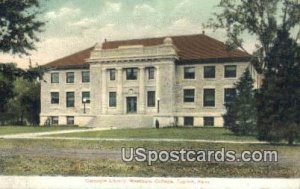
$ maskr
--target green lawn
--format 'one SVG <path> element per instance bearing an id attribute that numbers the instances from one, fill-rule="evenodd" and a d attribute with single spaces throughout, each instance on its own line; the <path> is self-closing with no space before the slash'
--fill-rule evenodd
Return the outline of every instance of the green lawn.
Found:
<path id="1" fill-rule="evenodd" d="M 300 145 L 291 146 L 283 145 L 259 144 L 241 144 L 219 143 L 186 142 L 134 141 L 99 141 L 35 139 L 0 139 L 0 173 L 3 175 L 64 175 L 87 176 L 135 176 L 150 177 L 161 176 L 166 177 L 170 176 L 177 177 L 274 177 L 280 178 L 283 177 L 300 177 Z M 274 150 L 278 151 L 278 162 L 259 163 L 247 162 L 156 162 L 151 166 L 147 166 L 147 162 L 122 162 L 120 153 L 122 147 L 143 147 L 149 150 L 178 150 L 182 149 L 189 150 L 220 150 L 223 148 L 234 151 L 238 154 L 245 150 L 251 151 Z M 64 136 L 75 137 L 130 138 L 175 138 L 198 139 L 235 140 L 256 140 L 252 137 L 236 137 L 224 128 L 166 128 L 162 129 L 148 128 L 141 129 L 125 129 L 90 132 L 64 134 Z M 34 131 L 44 131 L 74 128 L 75 127 L 44 127 L 36 128 L 27 127 L 18 129 L 34 129 Z M 19 130 L 14 127 L 8 127 L 8 130 Z"/>
<path id="2" fill-rule="evenodd" d="M 237 164 L 215 163 L 200 163 L 176 162 L 158 163 L 152 166 L 148 166 L 143 163 L 138 163 L 134 162 L 130 163 L 125 163 L 120 161 L 105 159 L 78 159 L 70 157 L 51 157 L 41 156 L 37 157 L 17 156 L 13 156 L 9 157 L 0 157 L 1 175 L 45 175 L 82 176 L 88 176 L 135 177 L 223 177 L 237 177 L 241 178 L 245 177 L 264 178 L 298 178 L 300 175 L 299 168 L 289 166 L 283 166 L 276 164 L 261 164 L 253 163 Z"/>
<path id="3" fill-rule="evenodd" d="M 123 147 L 144 147 L 148 149 L 164 150 L 181 149 L 208 150 L 219 149 L 223 147 L 227 150 L 233 150 L 240 152 L 243 150 L 277 150 L 279 155 L 279 162 L 264 163 L 242 162 L 238 163 L 212 162 L 171 162 L 163 163 L 159 162 L 155 163 L 151 166 L 147 166 L 147 163 L 139 163 L 135 162 L 127 163 L 121 161 L 121 157 L 115 160 L 104 158 L 98 158 L 97 154 L 94 158 L 86 158 L 84 154 L 79 158 L 71 155 L 62 157 L 54 156 L 45 156 L 37 154 L 12 155 L 0 156 L 0 172 L 4 175 L 58 175 L 103 176 L 143 176 L 147 177 L 152 176 L 197 177 L 276 177 L 300 177 L 300 168 L 298 160 L 300 150 L 300 146 L 271 145 L 265 144 L 217 144 L 186 142 L 121 142 L 113 141 L 109 142 L 105 141 L 83 141 L 67 140 L 63 141 L 59 140 L 0 140 L 0 151 L 4 151 L 8 149 L 31 149 L 29 150 L 54 149 L 74 149 L 115 150 L 119 151 Z"/>
<path id="4" fill-rule="evenodd" d="M 248 140 L 256 140 L 255 137 L 247 136 L 237 136 L 233 135 L 230 131 L 224 128 L 185 128 L 179 127 L 181 128 L 163 128 L 159 129 L 151 128 L 144 128 L 124 129 L 120 129 L 114 130 L 116 129 L 101 131 L 90 131 L 78 133 L 70 133 L 66 134 L 52 135 L 53 136 L 78 137 L 83 137 L 106 138 L 159 138 L 182 139 L 197 139 L 220 140 L 235 140 L 239 141 Z"/>
<path id="5" fill-rule="evenodd" d="M 42 132 L 55 131 L 71 129 L 78 129 L 81 127 L 75 126 L 0 126 L 0 135 L 15 134 L 25 133 L 38 132 Z"/>

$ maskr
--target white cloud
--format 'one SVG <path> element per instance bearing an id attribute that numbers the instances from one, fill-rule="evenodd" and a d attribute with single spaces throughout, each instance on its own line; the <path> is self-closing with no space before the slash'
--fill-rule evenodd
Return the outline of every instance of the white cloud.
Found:
<path id="1" fill-rule="evenodd" d="M 96 18 L 84 18 L 80 20 L 73 23 L 68 24 L 71 26 L 83 27 L 87 27 L 95 25 L 98 21 L 98 19 Z"/>
<path id="2" fill-rule="evenodd" d="M 33 63 L 37 62 L 40 64 L 44 64 L 70 54 L 84 49 L 98 43 L 102 43 L 106 37 L 108 41 L 124 39 L 140 38 L 164 36 L 188 34 L 201 34 L 203 29 L 201 24 L 203 17 L 199 16 L 194 16 L 189 13 L 196 4 L 189 0 L 183 0 L 177 4 L 172 4 L 172 6 L 152 6 L 146 3 L 134 4 L 132 10 L 126 10 L 125 5 L 120 2 L 104 1 L 105 2 L 96 14 L 86 14 L 86 12 L 78 8 L 64 6 L 63 8 L 57 9 L 46 13 L 45 17 L 53 22 L 46 27 L 46 32 L 41 35 L 43 38 L 37 45 L 38 52 L 33 51 L 31 58 Z M 222 41 L 225 41 L 225 31 L 219 30 L 215 33 L 206 28 L 206 34 Z M 16 60 L 22 68 L 28 66 L 28 57 Z M 252 49 L 254 45 L 247 43 L 247 48 Z M 0 56 L 0 61 L 6 57 Z M 61 32 L 56 32 L 59 27 Z"/>
<path id="3" fill-rule="evenodd" d="M 169 33 L 173 35 L 176 34 L 183 34 L 200 33 L 202 31 L 202 27 L 198 23 L 194 23 L 189 20 L 190 19 L 185 18 L 182 18 L 175 20 L 173 23 L 166 28 L 167 33 Z"/>
<path id="4" fill-rule="evenodd" d="M 191 1 L 187 0 L 184 0 L 182 1 L 176 5 L 175 9 L 179 9 L 180 10 L 189 4 Z"/>
<path id="5" fill-rule="evenodd" d="M 134 14 L 138 14 L 149 13 L 154 13 L 155 11 L 155 9 L 151 6 L 147 4 L 138 4 L 140 5 L 135 5 L 134 9 L 133 13 L 134 11 Z"/>
<path id="6" fill-rule="evenodd" d="M 78 8 L 71 8 L 67 7 L 63 7 L 58 10 L 56 11 L 51 11 L 46 13 L 45 16 L 46 19 L 55 19 L 64 17 L 75 16 L 79 14 L 80 14 L 81 10 Z"/>
<path id="7" fill-rule="evenodd" d="M 107 10 L 108 12 L 112 11 L 113 12 L 120 12 L 122 4 L 119 2 L 120 3 L 107 2 L 106 4 Z"/>

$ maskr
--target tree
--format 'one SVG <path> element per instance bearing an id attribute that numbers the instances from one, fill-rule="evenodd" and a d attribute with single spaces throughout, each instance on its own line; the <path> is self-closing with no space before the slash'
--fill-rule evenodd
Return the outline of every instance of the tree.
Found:
<path id="1" fill-rule="evenodd" d="M 25 119 L 26 105 L 24 106 L 23 102 L 22 104 L 22 99 L 24 95 L 25 92 L 26 94 L 30 87 L 30 83 L 28 81 L 21 78 L 17 78 L 13 83 L 13 88 L 14 96 L 11 98 L 9 100 L 6 106 L 5 117 L 6 122 L 10 123 L 8 124 L 19 125 L 24 125 L 25 123 Z"/>
<path id="2" fill-rule="evenodd" d="M 259 44 L 257 44 L 257 50 L 253 57 L 258 69 L 262 71 L 267 67 L 265 60 L 266 53 L 268 54 L 276 36 L 276 33 L 279 28 L 285 28 L 288 32 L 295 29 L 297 30 L 296 41 L 300 38 L 300 31 L 299 27 L 300 23 L 300 6 L 297 0 L 246 0 L 221 0 L 218 7 L 222 11 L 218 13 L 214 13 L 214 18 L 211 18 L 207 26 L 215 29 L 225 29 L 227 34 L 227 43 L 230 48 L 240 48 L 246 51 L 243 45 L 242 35 L 246 33 L 257 37 Z"/>
<path id="3" fill-rule="evenodd" d="M 28 55 L 30 50 L 34 50 L 35 48 L 34 44 L 38 41 L 37 33 L 41 32 L 44 25 L 45 24 L 37 19 L 40 12 L 39 11 L 40 4 L 39 0 L 0 0 L 0 53 L 24 54 Z M 28 80 L 33 79 L 37 77 L 35 70 L 29 70 L 27 73 L 23 70 L 18 68 L 13 64 L 0 64 L 0 123 L 6 122 L 9 118 L 7 110 L 7 104 L 8 102 L 12 103 L 16 94 L 14 91 L 14 81 L 18 78 L 22 77 Z M 30 99 L 24 100 L 24 101 L 29 103 L 32 102 L 34 107 L 38 106 L 36 100 Z M 33 91 L 29 90 L 34 93 L 37 86 L 33 85 Z M 10 103 L 11 107 L 19 105 L 17 104 L 11 105 Z"/>
<path id="4" fill-rule="evenodd" d="M 300 58 L 300 46 L 289 36 L 289 32 L 284 28 L 278 31 L 277 37 L 273 46 L 267 56 L 266 61 L 268 66 L 266 72 L 263 84 L 258 96 L 258 107 L 259 111 L 258 116 L 258 139 L 268 141 L 277 142 L 283 139 L 287 140 L 289 144 L 293 144 L 295 140 L 300 138 L 300 64 L 299 66 Z"/>
<path id="5" fill-rule="evenodd" d="M 37 16 L 39 15 L 38 9 L 40 5 L 39 0 L 1 0 L 0 3 L 0 52 L 6 53 L 10 53 L 17 54 L 15 53 L 24 54 L 28 54 L 28 51 L 35 49 L 34 43 L 38 41 L 37 33 L 41 32 L 42 26 L 45 24 L 42 22 L 37 20 Z"/>
<path id="6" fill-rule="evenodd" d="M 39 80 L 43 73 L 43 69 L 40 67 L 31 68 L 25 71 L 19 68 L 17 68 L 15 64 L 2 64 L 2 71 L 0 71 L 0 121 L 7 123 L 22 125 L 26 123 L 29 123 L 36 126 L 39 122 L 40 102 L 40 85 Z"/>
<path id="7" fill-rule="evenodd" d="M 8 104 L 9 99 L 13 97 L 14 96 L 13 87 L 14 89 L 13 83 L 17 77 L 19 77 L 23 72 L 22 70 L 16 67 L 16 65 L 11 63 L 12 64 L 0 64 L 0 121 L 3 120 L 4 116 L 5 109 L 7 102 Z"/>
<path id="8" fill-rule="evenodd" d="M 240 79 L 235 85 L 236 90 L 236 94 L 232 101 L 225 104 L 227 112 L 223 115 L 224 121 L 224 126 L 228 128 L 237 135 L 251 135 L 255 134 L 256 124 L 256 114 L 257 116 L 256 105 L 255 92 L 253 89 L 253 84 L 254 82 L 248 69 L 243 73 Z"/>

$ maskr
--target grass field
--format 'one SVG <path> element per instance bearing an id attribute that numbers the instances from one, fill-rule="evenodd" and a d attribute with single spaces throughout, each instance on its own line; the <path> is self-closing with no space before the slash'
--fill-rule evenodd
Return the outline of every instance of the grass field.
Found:
<path id="1" fill-rule="evenodd" d="M 216 144 L 188 142 L 118 142 L 99 141 L 51 140 L 22 140 L 0 140 L 0 149 L 1 153 L 10 149 L 15 150 L 21 149 L 29 152 L 28 153 L 3 155 L 0 156 L 0 172 L 4 175 L 70 175 L 93 176 L 150 176 L 201 177 L 300 177 L 300 171 L 299 158 L 300 152 L 300 146 L 271 145 L 263 144 Z M 106 158 L 98 157 L 95 152 L 106 150 L 120 152 L 121 147 L 142 147 L 149 149 L 162 150 L 186 149 L 201 150 L 218 150 L 223 147 L 227 150 L 234 150 L 238 153 L 244 150 L 277 150 L 279 154 L 279 161 L 266 163 L 242 162 L 171 162 L 164 163 L 160 162 L 155 163 L 151 166 L 147 166 L 147 163 L 139 163 L 135 162 L 127 163 L 121 161 L 121 156 L 116 159 L 108 157 Z M 62 150 L 62 152 L 69 150 L 70 154 L 46 155 L 43 154 L 43 150 L 47 151 L 52 150 Z M 92 150 L 89 155 L 94 154 L 94 156 L 88 156 L 86 149 Z M 83 150 L 81 154 L 74 150 Z"/>
<path id="2" fill-rule="evenodd" d="M 151 176 L 188 177 L 255 177 L 259 178 L 264 177 L 300 177 L 300 145 L 291 146 L 283 145 L 259 144 L 241 144 L 219 143 L 186 142 L 138 141 L 102 141 L 47 139 L 0 139 L 0 173 L 3 175 L 63 175 L 86 176 L 132 176 L 147 177 Z M 152 166 L 147 166 L 147 162 L 123 162 L 121 159 L 121 147 L 132 148 L 144 147 L 149 150 L 154 150 L 158 151 L 165 150 L 169 151 L 174 150 L 220 150 L 223 148 L 234 151 L 238 154 L 245 150 L 251 151 L 276 150 L 278 153 L 278 162 L 214 162 L 154 162 Z M 148 128 L 141 129 L 125 129 L 87 132 L 66 134 L 54 136 L 81 137 L 112 138 L 165 138 L 227 140 L 243 141 L 248 140 L 255 141 L 255 137 L 238 137 L 233 135 L 227 130 L 223 128 L 164 128 L 160 129 Z M 65 129 L 76 129 L 72 127 L 0 127 L 0 133 L 15 133 L 34 132 L 53 131 Z"/>
<path id="3" fill-rule="evenodd" d="M 56 131 L 70 129 L 78 129 L 81 127 L 75 126 L 42 126 L 44 127 L 38 126 L 0 126 L 0 135 L 13 134 L 28 133 L 37 132 L 41 132 Z"/>
<path id="4" fill-rule="evenodd" d="M 83 137 L 104 138 L 160 138 L 181 139 L 197 139 L 220 140 L 236 140 L 238 141 L 249 140 L 253 141 L 256 140 L 255 137 L 247 136 L 236 136 L 232 134 L 229 130 L 222 128 L 185 128 L 181 127 L 179 128 L 163 128 L 159 129 L 151 128 L 145 128 L 125 129 L 98 131 L 85 132 L 54 135 L 51 136 L 79 137 Z"/>

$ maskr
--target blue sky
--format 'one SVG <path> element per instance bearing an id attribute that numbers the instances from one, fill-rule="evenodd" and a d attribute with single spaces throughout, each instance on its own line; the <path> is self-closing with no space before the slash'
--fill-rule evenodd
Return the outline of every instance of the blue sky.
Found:
<path id="1" fill-rule="evenodd" d="M 203 29 L 202 24 L 206 22 L 212 15 L 215 10 L 219 0 L 122 0 L 46 0 L 42 5 L 43 13 L 39 18 L 47 22 L 43 33 L 39 34 L 41 41 L 36 44 L 38 51 L 32 51 L 30 57 L 33 63 L 44 64 L 48 62 L 89 47 L 97 43 L 101 43 L 105 39 L 110 40 L 176 35 L 202 33 Z M 24 68 L 28 66 L 29 57 L 25 56 L 21 57 L 8 55 L 1 55 L 0 61 L 8 61 L 17 62 L 19 66 Z M 214 33 L 212 30 L 205 30 L 206 34 L 225 42 L 225 32 L 220 30 Z M 251 38 L 247 38 L 246 43 L 246 48 L 251 52 L 254 48 L 255 42 Z"/>

